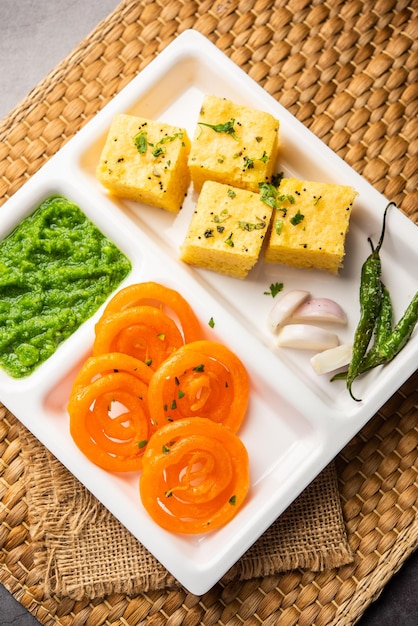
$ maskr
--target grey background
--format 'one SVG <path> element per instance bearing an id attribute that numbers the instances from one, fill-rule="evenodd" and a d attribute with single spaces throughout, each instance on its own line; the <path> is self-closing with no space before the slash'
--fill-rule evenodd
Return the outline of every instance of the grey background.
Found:
<path id="1" fill-rule="evenodd" d="M 114 10 L 118 4 L 116 0 L 5 0 L 0 0 L 0 118 L 4 117 L 16 105 L 83 39 L 91 32 L 98 23 Z M 366 612 L 359 622 L 359 626 L 418 626 L 418 553 L 410 557 L 399 573 L 392 578 L 380 597 Z M 40 623 L 32 616 L 0 584 L 0 625 L 35 626 Z"/>

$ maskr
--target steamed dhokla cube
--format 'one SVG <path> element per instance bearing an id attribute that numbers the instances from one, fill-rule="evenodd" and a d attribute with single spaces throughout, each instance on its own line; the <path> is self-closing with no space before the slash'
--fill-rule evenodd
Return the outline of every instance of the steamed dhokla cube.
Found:
<path id="1" fill-rule="evenodd" d="M 259 257 L 261 248 L 268 229 L 272 209 L 261 201 L 260 194 L 212 181 L 208 181 L 203 184 L 188 231 L 180 251 L 180 259 L 186 263 L 242 279 L 246 277 L 251 268 L 255 265 Z"/>
<path id="2" fill-rule="evenodd" d="M 190 147 L 190 141 L 185 129 L 160 122 L 125 114 L 119 114 L 114 117 L 102 152 L 97 170 L 97 178 L 114 195 L 165 209 L 172 212 L 178 212 L 181 207 L 190 182 L 190 175 L 187 164 Z"/>
<path id="3" fill-rule="evenodd" d="M 194 187 L 199 190 L 205 180 L 213 180 L 258 192 L 258 183 L 270 180 L 274 172 L 278 153 L 278 138 L 279 122 L 269 113 L 236 104 L 227 99 L 206 95 L 203 101 L 192 143 L 189 159 L 189 166 Z"/>
<path id="4" fill-rule="evenodd" d="M 342 265 L 345 252 L 345 241 L 354 200 L 358 193 L 351 187 L 327 183 L 303 181 L 292 178 L 283 178 L 278 188 L 266 184 L 262 192 L 275 207 L 271 227 L 265 252 L 265 261 L 271 263 L 281 263 L 300 268 L 315 268 L 337 274 Z"/>

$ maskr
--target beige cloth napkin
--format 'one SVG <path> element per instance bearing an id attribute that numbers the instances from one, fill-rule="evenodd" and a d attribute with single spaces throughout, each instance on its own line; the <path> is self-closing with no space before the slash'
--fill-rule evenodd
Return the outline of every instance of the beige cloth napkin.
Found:
<path id="1" fill-rule="evenodd" d="M 54 595 L 76 599 L 101 597 L 114 593 L 133 595 L 151 590 L 180 586 L 178 582 L 24 426 L 19 425 L 27 491 L 26 497 L 29 510 L 30 537 L 34 544 L 35 566 L 39 571 L 45 596 Z M 262 577 L 297 568 L 304 568 L 317 571 L 341 566 L 354 560 L 348 544 L 342 512 L 335 468 L 331 463 L 223 577 L 224 582 Z"/>

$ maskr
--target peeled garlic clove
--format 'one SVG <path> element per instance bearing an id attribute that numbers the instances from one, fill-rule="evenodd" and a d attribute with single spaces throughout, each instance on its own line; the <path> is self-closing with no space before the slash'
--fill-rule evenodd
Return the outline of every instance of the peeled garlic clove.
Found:
<path id="1" fill-rule="evenodd" d="M 347 324 L 347 317 L 341 306 L 333 300 L 328 298 L 315 298 L 306 301 L 296 308 L 292 316 L 292 321 L 300 323 L 309 322 L 329 322 L 341 324 Z"/>
<path id="2" fill-rule="evenodd" d="M 310 296 L 309 292 L 301 290 L 293 290 L 280 296 L 273 306 L 269 313 L 267 320 L 268 327 L 274 332 L 277 328 L 290 318 L 295 310 L 304 302 L 307 301 Z"/>
<path id="3" fill-rule="evenodd" d="M 288 324 L 279 329 L 277 340 L 278 347 L 284 347 L 297 349 L 321 351 L 338 346 L 339 342 L 338 336 L 332 332 L 316 326 L 305 324 Z"/>
<path id="4" fill-rule="evenodd" d="M 341 344 L 341 345 L 321 352 L 313 356 L 310 360 L 310 362 L 315 372 L 319 375 L 331 372 L 350 363 L 352 356 L 352 344 Z"/>

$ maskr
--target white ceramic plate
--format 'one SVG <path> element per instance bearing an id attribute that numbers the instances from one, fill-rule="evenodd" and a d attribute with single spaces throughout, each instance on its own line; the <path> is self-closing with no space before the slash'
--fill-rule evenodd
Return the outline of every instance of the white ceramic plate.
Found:
<path id="1" fill-rule="evenodd" d="M 111 475 L 92 465 L 76 448 L 69 434 L 66 407 L 70 382 L 93 340 L 93 326 L 101 310 L 64 343 L 50 359 L 28 378 L 16 381 L 0 371 L 0 399 L 189 591 L 200 595 L 211 588 L 415 370 L 418 360 L 418 336 L 417 331 L 401 354 L 387 368 L 373 371 L 355 385 L 362 402 L 353 402 L 342 383 L 329 383 L 329 376 L 317 377 L 309 363 L 310 353 L 275 348 L 274 337 L 266 328 L 266 316 L 274 301 L 264 293 L 274 281 L 284 282 L 284 289 L 307 288 L 313 295 L 336 298 L 348 314 L 348 325 L 339 332 L 341 341 L 351 341 L 358 318 L 358 289 L 361 264 L 370 252 L 367 236 L 378 239 L 386 200 L 203 36 L 194 31 L 186 31 L 173 42 L 2 207 L 0 217 L 0 237 L 4 236 L 48 195 L 58 192 L 74 201 L 130 258 L 134 269 L 122 285 L 152 280 L 174 287 L 187 298 L 205 325 L 213 316 L 216 328 L 207 330 L 208 337 L 225 342 L 243 360 L 251 377 L 251 400 L 246 422 L 239 434 L 250 454 L 251 489 L 246 503 L 232 522 L 218 531 L 201 536 L 180 536 L 159 529 L 144 511 L 138 493 L 138 475 Z M 278 170 L 299 178 L 352 185 L 359 193 L 352 215 L 345 265 L 339 277 L 258 263 L 244 282 L 187 266 L 178 261 L 178 248 L 184 236 L 196 198 L 192 188 L 179 216 L 126 201 L 113 202 L 95 179 L 95 167 L 113 115 L 123 111 L 185 127 L 192 136 L 202 98 L 207 92 L 270 112 L 280 120 L 281 155 Z M 382 256 L 384 279 L 395 301 L 395 314 L 398 318 L 417 289 L 418 228 L 399 211 L 390 210 Z"/>

